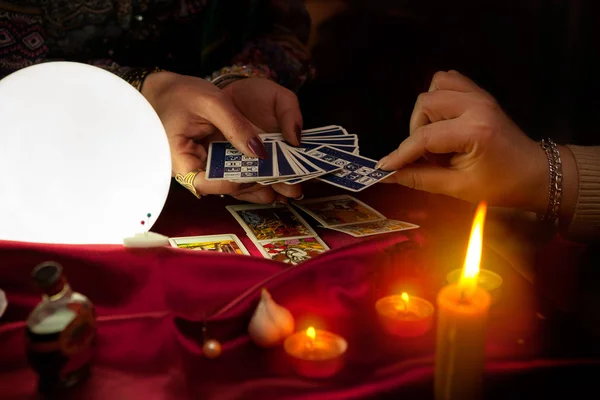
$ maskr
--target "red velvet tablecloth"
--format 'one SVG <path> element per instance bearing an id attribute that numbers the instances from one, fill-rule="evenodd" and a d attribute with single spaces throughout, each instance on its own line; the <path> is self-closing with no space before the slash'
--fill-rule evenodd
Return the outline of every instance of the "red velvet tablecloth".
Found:
<path id="1" fill-rule="evenodd" d="M 98 340 L 91 378 L 62 398 L 103 399 L 284 399 L 431 398 L 435 330 L 417 339 L 399 339 L 384 335 L 373 310 L 377 298 L 402 289 L 435 302 L 435 295 L 444 282 L 445 273 L 461 265 L 474 207 L 461 202 L 380 184 L 357 196 L 389 217 L 422 225 L 418 230 L 363 239 L 358 239 L 333 231 L 316 228 L 332 251 L 294 268 L 262 258 L 224 206 L 234 201 L 215 197 L 196 200 L 179 187 L 173 187 L 169 201 L 153 230 L 173 237 L 230 232 L 239 235 L 255 257 L 172 249 L 130 250 L 117 246 L 55 246 L 0 242 L 0 288 L 6 290 L 10 305 L 0 321 L 0 399 L 35 399 L 35 376 L 26 363 L 24 352 L 24 320 L 40 298 L 30 282 L 30 270 L 39 262 L 52 259 L 62 263 L 73 288 L 87 295 L 98 308 Z M 578 337 L 544 305 L 532 284 L 520 276 L 502 255 L 487 249 L 484 253 L 484 266 L 501 274 L 505 280 L 502 301 L 492 308 L 488 334 L 485 397 L 502 399 L 567 395 L 592 389 L 595 381 L 584 378 L 585 372 L 598 371 L 599 362 L 572 343 Z M 263 286 L 269 289 L 275 300 L 292 312 L 300 329 L 310 324 L 344 335 L 349 344 L 344 370 L 329 380 L 313 380 L 296 377 L 281 348 L 266 350 L 256 347 L 247 336 L 247 326 Z M 202 321 L 207 323 L 208 334 L 223 343 L 223 354 L 215 360 L 202 357 Z M 320 196 L 338 193 L 326 186 L 307 185 L 307 196 Z"/>

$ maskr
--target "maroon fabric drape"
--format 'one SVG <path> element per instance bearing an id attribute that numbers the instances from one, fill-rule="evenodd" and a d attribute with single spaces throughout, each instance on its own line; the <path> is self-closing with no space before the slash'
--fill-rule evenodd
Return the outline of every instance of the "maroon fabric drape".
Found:
<path id="1" fill-rule="evenodd" d="M 435 302 L 435 295 L 443 283 L 443 275 L 431 260 L 429 236 L 437 225 L 452 224 L 461 219 L 465 227 L 457 227 L 454 237 L 462 238 L 470 226 L 471 206 L 453 207 L 455 214 L 442 223 L 423 210 L 428 203 L 422 200 L 419 207 L 406 207 L 417 196 L 391 187 L 379 187 L 359 196 L 389 217 L 423 224 L 422 230 L 358 240 L 333 231 L 317 230 L 334 250 L 294 268 L 260 258 L 174 249 L 129 250 L 116 246 L 54 246 L 0 242 L 0 285 L 7 293 L 10 305 L 0 323 L 0 399 L 35 399 L 35 375 L 26 365 L 23 346 L 24 320 L 39 298 L 29 279 L 31 268 L 40 261 L 52 259 L 62 263 L 73 288 L 89 296 L 98 310 L 98 340 L 92 377 L 64 398 L 105 399 L 343 399 L 410 396 L 431 398 L 434 348 L 434 330 L 419 339 L 400 339 L 386 336 L 378 324 L 374 309 L 375 299 L 401 288 Z M 564 385 L 577 383 L 579 390 L 592 383 L 579 378 L 583 372 L 598 368 L 598 362 L 573 355 L 559 357 L 549 350 L 547 336 L 550 328 L 546 319 L 540 318 L 535 290 L 499 256 L 487 251 L 486 266 L 505 277 L 503 301 L 492 309 L 488 338 L 486 389 L 491 399 L 536 388 L 538 394 L 556 394 Z M 345 369 L 334 378 L 321 381 L 296 377 L 281 348 L 263 350 L 251 343 L 246 330 L 263 286 L 269 289 L 275 300 L 292 311 L 300 330 L 310 324 L 344 335 L 349 344 Z M 176 189 L 154 230 L 171 236 L 216 233 L 237 233 L 253 252 L 257 253 L 217 197 L 204 203 L 193 202 L 185 192 Z M 208 334 L 223 343 L 223 354 L 215 360 L 202 357 L 202 324 L 206 316 Z M 460 256 L 448 254 L 447 265 L 458 265 Z"/>

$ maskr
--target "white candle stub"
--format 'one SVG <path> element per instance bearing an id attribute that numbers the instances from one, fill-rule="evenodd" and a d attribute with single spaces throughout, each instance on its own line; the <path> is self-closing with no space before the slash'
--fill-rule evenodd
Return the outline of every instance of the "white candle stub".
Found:
<path id="1" fill-rule="evenodd" d="M 8 303 L 6 296 L 4 291 L 0 290 L 0 318 L 1 318 L 5 311 L 7 307 Z"/>
<path id="2" fill-rule="evenodd" d="M 151 248 L 168 246 L 169 244 L 168 237 L 159 234 L 154 232 L 145 232 L 143 233 L 139 233 L 132 237 L 125 238 L 123 243 L 124 247 L 131 248 Z"/>

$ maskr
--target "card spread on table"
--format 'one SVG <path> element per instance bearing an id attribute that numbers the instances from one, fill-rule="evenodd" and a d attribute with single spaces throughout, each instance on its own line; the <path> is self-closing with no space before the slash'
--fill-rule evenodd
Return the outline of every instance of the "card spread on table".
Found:
<path id="1" fill-rule="evenodd" d="M 219 235 L 194 236 L 186 237 L 180 237 L 170 238 L 169 242 L 172 247 L 194 250 L 205 251 L 211 251 L 235 254 L 249 255 L 249 253 L 243 244 L 237 236 L 233 234 L 223 234 Z"/>
<path id="2" fill-rule="evenodd" d="M 325 227 L 335 227 L 354 224 L 364 222 L 371 222 L 387 219 L 382 214 L 359 200 L 347 195 L 340 195 L 321 198 L 311 199 L 294 202 L 295 205 L 304 211 Z"/>
<path id="3" fill-rule="evenodd" d="M 293 204 L 309 215 L 324 227 L 330 229 L 345 233 L 355 237 L 361 237 L 394 232 L 405 230 L 418 228 L 419 226 L 407 222 L 392 220 L 388 220 L 385 216 L 363 202 L 355 198 L 348 195 L 341 195 L 322 198 L 310 199 L 299 201 L 295 201 Z"/>
<path id="4" fill-rule="evenodd" d="M 419 226 L 417 225 L 401 221 L 387 219 L 379 221 L 354 224 L 332 227 L 328 227 L 331 229 L 348 234 L 354 237 L 361 237 L 394 232 L 419 228 Z"/>
<path id="5" fill-rule="evenodd" d="M 277 240 L 273 241 L 265 241 L 257 244 L 258 249 L 265 258 L 283 262 L 289 264 L 295 265 L 308 260 L 328 250 L 328 248 L 319 237 L 305 237 L 307 238 Z"/>
<path id="6" fill-rule="evenodd" d="M 361 191 L 392 173 L 374 170 L 375 161 L 359 156 L 358 137 L 350 134 L 342 127 L 334 125 L 303 131 L 300 147 L 287 144 L 281 133 L 266 133 L 260 134 L 268 154 L 266 161 L 244 155 L 227 142 L 212 142 L 209 147 L 206 174 L 206 180 L 227 180 L 233 182 L 256 182 L 266 186 L 277 183 L 295 184 L 317 178 L 325 182 L 354 191 Z M 356 166 L 353 170 L 345 170 Z"/>
<path id="7" fill-rule="evenodd" d="M 261 253 L 266 258 L 276 259 L 293 265 L 306 260 L 329 249 L 305 220 L 292 207 L 281 205 L 277 206 L 265 205 L 238 205 L 236 206 L 227 206 L 228 210 L 240 224 Z"/>

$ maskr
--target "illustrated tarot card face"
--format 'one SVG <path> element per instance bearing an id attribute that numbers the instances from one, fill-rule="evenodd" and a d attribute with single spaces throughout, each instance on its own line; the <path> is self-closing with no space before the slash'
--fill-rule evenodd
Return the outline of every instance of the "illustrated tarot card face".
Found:
<path id="1" fill-rule="evenodd" d="M 277 207 L 260 205 L 251 205 L 247 206 L 228 206 L 227 208 L 244 228 L 248 234 L 258 241 L 291 238 L 297 238 L 317 235 L 300 216 L 300 215 L 288 206 Z"/>
<path id="2" fill-rule="evenodd" d="M 312 199 L 293 203 L 296 205 L 314 218 L 325 227 L 333 227 L 364 222 L 372 222 L 386 219 L 383 215 L 359 200 L 347 195 L 335 196 L 318 199 Z"/>
<path id="3" fill-rule="evenodd" d="M 295 265 L 308 260 L 328 250 L 328 246 L 317 237 L 308 237 L 297 239 L 287 239 L 263 242 L 257 245 L 262 254 L 267 258 L 293 265 Z"/>
<path id="4" fill-rule="evenodd" d="M 354 237 L 361 237 L 395 232 L 419 228 L 419 226 L 417 225 L 401 221 L 387 219 L 385 220 L 340 226 L 331 228 L 331 229 L 348 234 Z"/>
<path id="5" fill-rule="evenodd" d="M 210 251 L 234 254 L 240 254 L 249 255 L 249 253 L 238 237 L 232 234 L 224 234 L 222 235 L 217 235 L 195 236 L 188 237 L 170 238 L 169 241 L 172 247 L 202 251 Z"/>

